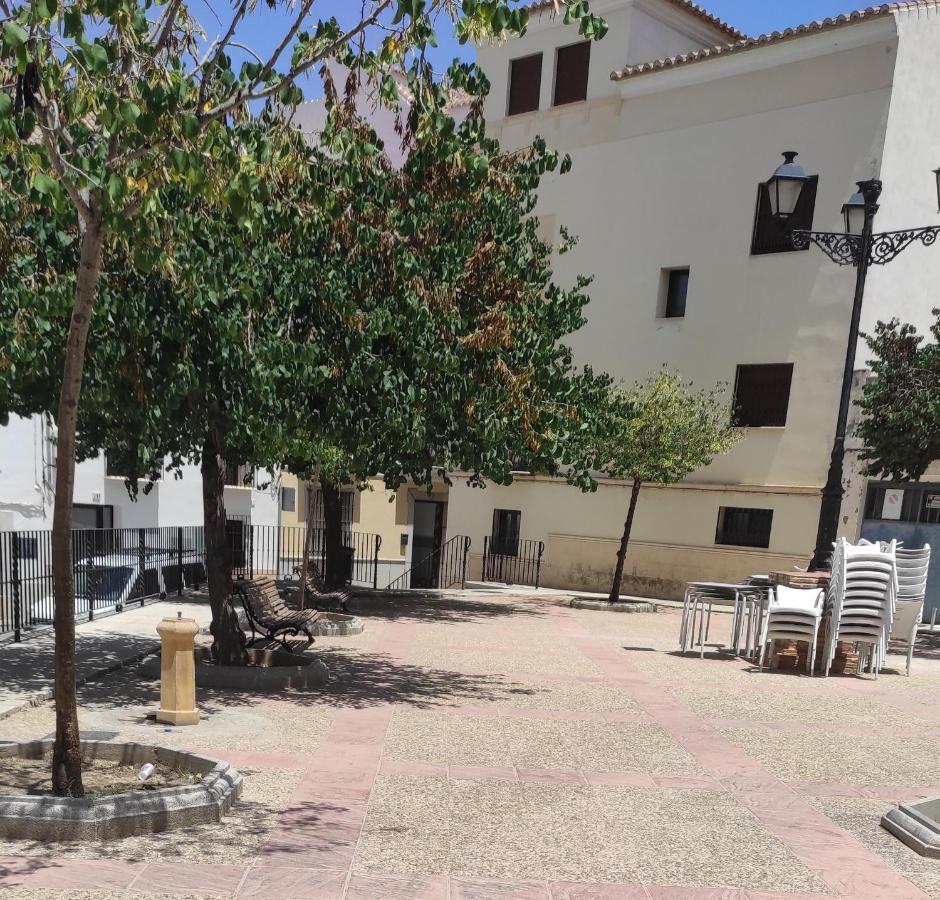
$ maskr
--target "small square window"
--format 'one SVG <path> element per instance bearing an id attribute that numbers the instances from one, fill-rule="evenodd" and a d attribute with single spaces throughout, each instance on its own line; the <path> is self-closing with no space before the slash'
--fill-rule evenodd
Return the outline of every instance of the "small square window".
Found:
<path id="1" fill-rule="evenodd" d="M 540 97 L 543 53 L 537 53 L 510 61 L 509 88 L 507 114 L 511 116 L 538 110 Z"/>
<path id="2" fill-rule="evenodd" d="M 775 364 L 738 365 L 737 370 L 734 398 L 735 424 L 741 427 L 781 427 L 786 426 L 793 371 L 793 363 Z"/>
<path id="3" fill-rule="evenodd" d="M 296 488 L 282 487 L 281 490 L 281 502 L 280 507 L 282 511 L 289 512 L 296 512 Z"/>
<path id="4" fill-rule="evenodd" d="M 662 308 L 662 318 L 681 318 L 685 316 L 690 270 L 686 267 L 685 269 L 664 270 L 665 299 Z"/>
<path id="5" fill-rule="evenodd" d="M 556 52 L 556 66 L 553 105 L 558 106 L 586 100 L 587 94 L 591 41 L 584 41 L 568 46 L 559 48 Z"/>
<path id="6" fill-rule="evenodd" d="M 769 509 L 722 507 L 719 510 L 715 544 L 745 547 L 769 548 L 773 516 L 773 510 Z"/>

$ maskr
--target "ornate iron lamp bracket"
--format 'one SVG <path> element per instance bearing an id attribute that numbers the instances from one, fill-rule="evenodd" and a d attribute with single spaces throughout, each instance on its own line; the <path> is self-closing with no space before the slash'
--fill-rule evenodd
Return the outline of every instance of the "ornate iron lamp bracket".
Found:
<path id="1" fill-rule="evenodd" d="M 912 244 L 918 241 L 925 246 L 930 246 L 935 243 L 940 235 L 940 226 L 932 226 L 926 228 L 888 232 L 874 235 L 869 256 L 869 264 L 884 265 L 890 262 L 905 249 Z"/>
<path id="2" fill-rule="evenodd" d="M 800 250 L 808 248 L 811 243 L 819 247 L 836 263 L 843 266 L 853 266 L 857 264 L 861 246 L 861 237 L 842 233 L 820 232 L 814 232 L 802 230 L 794 230 L 791 235 L 791 240 L 795 249 Z"/>
<path id="3" fill-rule="evenodd" d="M 795 249 L 802 250 L 814 244 L 824 251 L 833 261 L 842 266 L 853 266 L 857 265 L 861 247 L 861 236 L 838 233 L 793 230 L 791 240 Z M 868 257 L 868 265 L 885 265 L 892 261 L 905 249 L 918 241 L 925 246 L 930 246 L 937 242 L 940 232 L 940 225 L 924 228 L 881 233 L 873 235 Z"/>

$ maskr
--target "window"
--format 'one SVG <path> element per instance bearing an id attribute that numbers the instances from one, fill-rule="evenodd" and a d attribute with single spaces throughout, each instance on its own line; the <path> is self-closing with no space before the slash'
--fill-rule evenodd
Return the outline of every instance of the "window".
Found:
<path id="1" fill-rule="evenodd" d="M 752 255 L 759 255 L 795 251 L 789 234 L 793 229 L 812 230 L 818 181 L 818 177 L 814 176 L 805 183 L 795 210 L 789 221 L 785 223 L 776 220 L 771 213 L 769 192 L 765 184 L 759 185 L 751 250 Z"/>
<path id="2" fill-rule="evenodd" d="M 664 270 L 665 297 L 661 309 L 661 318 L 681 318 L 685 317 L 686 303 L 690 273 L 689 268 L 681 269 Z"/>
<path id="3" fill-rule="evenodd" d="M 497 555 L 518 556 L 521 521 L 521 510 L 495 509 L 493 517 L 493 528 L 490 552 Z"/>
<path id="4" fill-rule="evenodd" d="M 538 110 L 541 88 L 542 52 L 510 61 L 510 70 L 508 106 L 507 115 L 514 115 Z"/>
<path id="5" fill-rule="evenodd" d="M 14 556 L 19 560 L 35 560 L 38 556 L 38 538 L 19 535 L 14 535 Z"/>
<path id="6" fill-rule="evenodd" d="M 252 487 L 253 477 L 253 467 L 248 464 L 241 464 L 233 457 L 226 459 L 224 478 L 224 484 L 227 486 L 240 487 Z"/>
<path id="7" fill-rule="evenodd" d="M 280 510 L 287 512 L 296 512 L 296 488 L 281 487 L 281 495 Z"/>
<path id="8" fill-rule="evenodd" d="M 348 490 L 340 492 L 341 513 L 341 522 L 343 530 L 347 531 L 352 528 L 354 513 L 355 491 Z M 306 500 L 303 512 L 306 517 L 310 494 L 313 493 L 314 511 L 314 519 L 313 523 L 315 528 L 325 528 L 325 522 L 322 491 L 308 487 L 305 493 Z"/>
<path id="9" fill-rule="evenodd" d="M 722 507 L 719 510 L 715 544 L 746 547 L 769 548 L 773 516 L 773 510 L 767 509 Z"/>
<path id="10" fill-rule="evenodd" d="M 734 404 L 736 424 L 741 427 L 782 427 L 786 425 L 793 368 L 793 363 L 777 364 L 738 365 L 735 385 Z"/>
<path id="11" fill-rule="evenodd" d="M 591 41 L 583 42 L 560 48 L 556 52 L 556 67 L 553 105 L 558 106 L 586 100 L 587 94 Z"/>
<path id="12" fill-rule="evenodd" d="M 873 483 L 868 486 L 865 510 L 865 519 L 927 524 L 940 524 L 940 485 L 897 485 L 882 483 Z"/>

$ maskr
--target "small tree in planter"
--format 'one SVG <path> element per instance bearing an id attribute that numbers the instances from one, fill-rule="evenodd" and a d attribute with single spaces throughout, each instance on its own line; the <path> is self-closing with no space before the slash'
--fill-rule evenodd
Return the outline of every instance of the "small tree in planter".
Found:
<path id="1" fill-rule="evenodd" d="M 742 435 L 733 426 L 731 408 L 724 392 L 719 388 L 708 391 L 695 391 L 676 373 L 663 370 L 655 376 L 629 389 L 621 387 L 613 389 L 610 396 L 610 425 L 599 451 L 600 469 L 607 477 L 632 481 L 632 490 L 609 598 L 612 603 L 619 600 L 625 562 L 639 495 L 644 482 L 664 485 L 680 482 L 694 471 L 710 463 L 715 456 L 728 451 Z"/>

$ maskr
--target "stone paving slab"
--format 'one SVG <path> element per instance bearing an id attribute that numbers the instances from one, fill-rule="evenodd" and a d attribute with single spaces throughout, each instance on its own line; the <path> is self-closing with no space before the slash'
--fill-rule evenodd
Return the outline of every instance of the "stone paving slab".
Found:
<path id="1" fill-rule="evenodd" d="M 399 597 L 388 611 L 373 603 L 365 635 L 316 642 L 336 677 L 324 691 L 302 697 L 262 697 L 236 692 L 200 692 L 207 718 L 197 727 L 163 732 L 166 743 L 228 759 L 243 771 L 249 805 L 212 830 L 163 836 L 165 844 L 0 849 L 0 898 L 29 900 L 149 897 L 387 898 L 537 898 L 541 900 L 870 900 L 940 900 L 940 863 L 920 860 L 877 828 L 875 814 L 892 800 L 921 796 L 937 779 L 916 760 L 940 737 L 940 713 L 924 701 L 940 683 L 940 656 L 916 657 L 913 678 L 807 679 L 783 673 L 765 673 L 710 646 L 704 658 L 675 654 L 679 618 L 673 610 L 628 616 L 564 608 L 529 593 L 452 593 L 415 600 Z M 81 688 L 81 727 L 153 735 L 140 718 L 155 703 L 156 685 L 124 670 Z M 0 736 L 41 737 L 51 731 L 52 709 L 46 704 L 0 721 Z M 817 772 L 811 765 L 820 746 L 848 765 Z M 727 617 L 715 617 L 714 644 L 727 640 Z M 129 645 L 156 621 L 129 628 Z M 117 630 L 122 616 L 101 622 Z"/>

